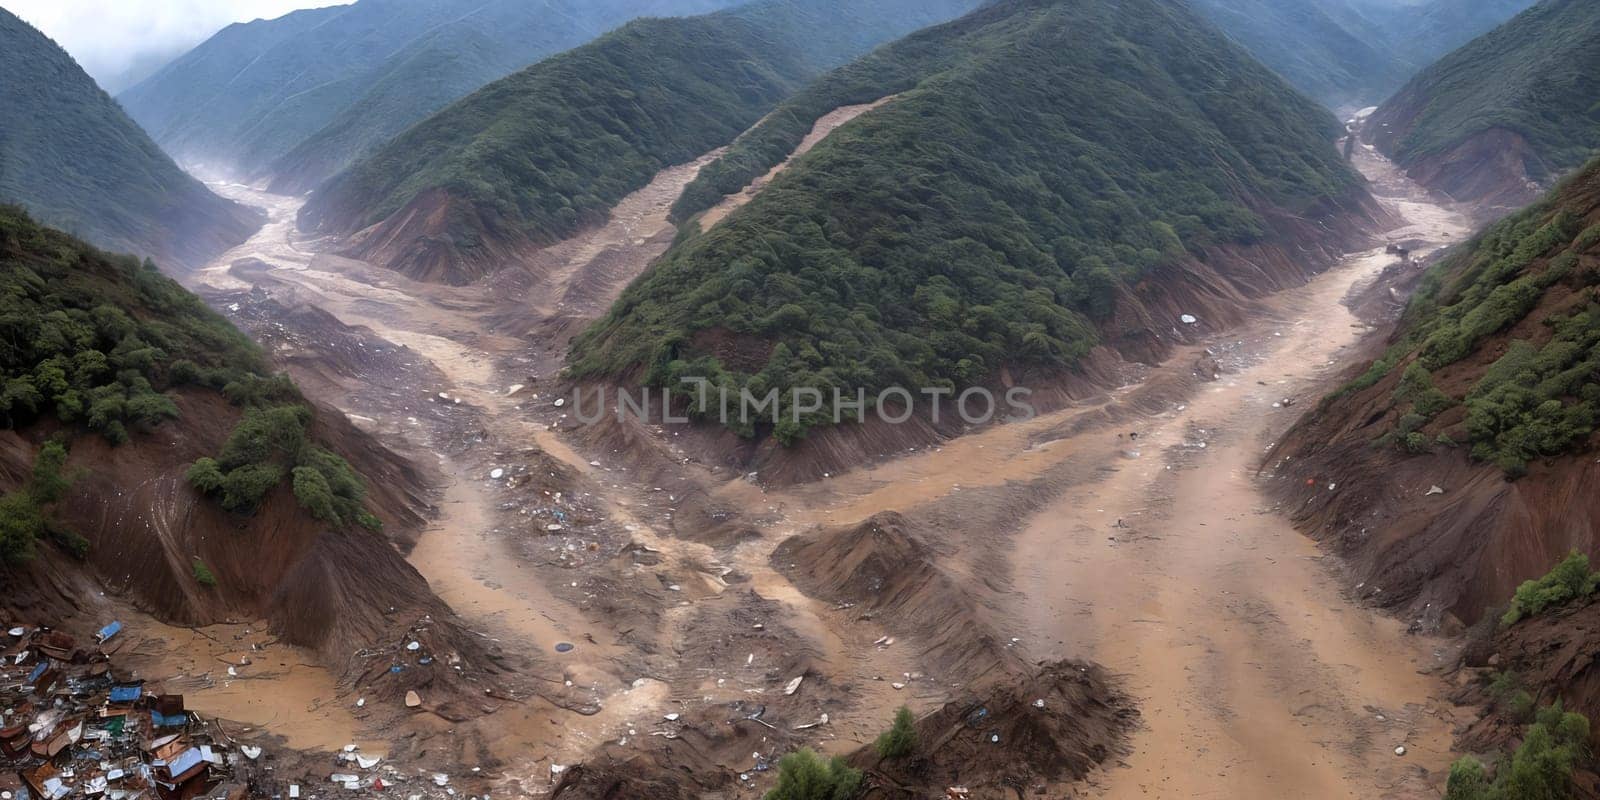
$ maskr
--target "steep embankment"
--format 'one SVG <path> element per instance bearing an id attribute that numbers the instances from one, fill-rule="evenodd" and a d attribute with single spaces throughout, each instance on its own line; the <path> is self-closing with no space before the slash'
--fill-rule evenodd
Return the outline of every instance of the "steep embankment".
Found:
<path id="1" fill-rule="evenodd" d="M 1383 354 L 1284 437 L 1266 460 L 1276 472 L 1275 484 L 1299 523 L 1346 557 L 1358 594 L 1431 628 L 1456 620 L 1471 624 L 1508 599 L 1521 581 L 1544 573 L 1572 548 L 1593 553 L 1600 524 L 1600 468 L 1595 461 L 1595 427 L 1600 418 L 1600 185 L 1600 164 L 1592 164 L 1537 205 L 1501 222 L 1429 269 Z"/>
<path id="2" fill-rule="evenodd" d="M 934 4 L 899 1 L 864 6 L 839 0 L 770 1 L 701 17 L 642 20 L 485 87 L 420 124 L 321 186 L 300 213 L 301 228 L 349 237 L 346 253 L 427 281 L 464 284 L 505 265 L 534 246 L 548 244 L 603 221 L 610 208 L 667 166 L 689 162 L 735 137 L 811 76 L 921 23 L 949 17 L 975 4 L 972 0 L 943 0 Z"/>
<path id="3" fill-rule="evenodd" d="M 210 172 L 254 180 L 274 174 L 278 191 L 302 191 L 446 104 L 489 82 L 546 56 L 578 45 L 638 15 L 696 13 L 729 5 L 733 0 L 536 0 L 364 0 L 352 4 L 296 11 L 278 18 L 232 25 L 117 97 L 168 153 Z"/>
<path id="4" fill-rule="evenodd" d="M 363 647 L 388 645 L 431 616 L 438 646 L 478 662 L 483 646 L 460 634 L 448 611 L 389 541 L 421 526 L 427 484 L 410 466 L 333 414 L 314 412 L 284 378 L 269 376 L 262 355 L 250 341 L 182 288 L 133 257 L 107 254 L 0 208 L 0 274 L 4 275 L 3 327 L 0 451 L 0 572 L 6 609 L 40 620 L 105 612 L 106 594 L 176 623 L 201 625 L 233 618 L 265 618 L 286 641 L 321 650 L 336 668 L 363 669 L 353 654 Z"/>
<path id="5" fill-rule="evenodd" d="M 1368 138 L 1424 185 L 1459 200 L 1500 208 L 1520 206 L 1600 149 L 1600 6 L 1586 0 L 1545 0 L 1429 67 L 1379 108 L 1366 127 Z"/>
<path id="6" fill-rule="evenodd" d="M 8 12 L 0 8 L 0 154 L 0 202 L 21 204 L 44 222 L 73 232 L 100 246 L 194 267 L 247 238 L 262 223 L 257 213 L 215 195 L 179 169 L 94 81 L 55 43 Z"/>
<path id="7" fill-rule="evenodd" d="M 1174 344 L 1238 321 L 1250 297 L 1298 283 L 1355 239 L 1375 212 L 1358 177 L 1332 149 L 1336 122 L 1179 5 L 1143 0 L 1109 9 L 1093 4 L 1013 0 L 906 38 L 826 77 L 784 104 L 698 176 L 673 211 L 686 222 L 782 162 L 824 113 L 896 94 L 895 99 L 856 118 L 795 160 L 750 202 L 704 233 L 689 233 L 574 344 L 571 362 L 576 377 L 642 377 L 646 382 L 675 387 L 680 376 L 702 376 L 728 389 L 778 390 L 785 401 L 794 387 L 864 389 L 870 401 L 881 388 L 1030 384 L 1041 391 L 1115 352 L 1134 359 L 1160 360 Z M 831 418 L 831 402 L 818 413 L 741 430 L 793 442 Z"/>

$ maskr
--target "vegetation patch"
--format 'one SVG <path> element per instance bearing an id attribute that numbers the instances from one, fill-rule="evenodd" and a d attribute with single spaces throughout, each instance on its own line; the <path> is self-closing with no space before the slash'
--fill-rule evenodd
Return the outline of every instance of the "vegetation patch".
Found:
<path id="1" fill-rule="evenodd" d="M 715 388 L 763 395 L 775 389 L 785 404 L 795 388 L 818 389 L 827 407 L 773 430 L 786 443 L 833 419 L 832 390 L 871 398 L 887 387 L 962 387 L 981 384 L 1009 365 L 1068 370 L 1098 343 L 1095 321 L 1108 315 L 1118 288 L 1219 245 L 1259 242 L 1267 227 L 1251 206 L 1274 205 L 1310 215 L 1355 187 L 1359 180 L 1327 145 L 1336 122 L 1182 7 L 1140 0 L 1119 4 L 1002 2 L 895 43 L 829 76 L 779 108 L 707 171 L 676 208 L 679 218 L 695 212 L 780 160 L 826 110 L 898 94 L 896 99 L 831 134 L 710 232 L 686 235 L 574 344 L 570 362 L 574 376 L 644 375 L 645 382 L 673 388 L 685 377 L 705 378 Z M 765 364 L 736 367 L 694 344 L 708 330 L 774 343 Z M 731 428 L 753 436 L 754 425 L 734 421 Z"/>
<path id="2" fill-rule="evenodd" d="M 1591 571 L 1587 555 L 1574 551 L 1542 578 L 1523 582 L 1516 591 L 1509 608 L 1502 617 L 1501 624 L 1510 626 L 1522 619 L 1591 595 L 1600 585 L 1600 572 Z"/>
<path id="3" fill-rule="evenodd" d="M 1559 702 L 1538 711 L 1535 723 L 1529 726 L 1521 744 L 1510 756 L 1502 758 L 1495 767 L 1492 780 L 1482 762 L 1471 756 L 1462 757 L 1451 766 L 1444 800 L 1554 800 L 1573 796 L 1573 770 L 1588 758 L 1589 720 L 1581 714 L 1564 711 Z"/>

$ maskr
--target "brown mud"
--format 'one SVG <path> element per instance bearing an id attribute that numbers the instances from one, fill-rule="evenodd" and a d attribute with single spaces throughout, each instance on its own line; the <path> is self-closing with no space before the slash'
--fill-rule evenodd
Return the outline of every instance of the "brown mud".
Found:
<path id="1" fill-rule="evenodd" d="M 414 713 L 397 707 L 392 680 L 377 706 L 365 683 L 317 652 L 265 641 L 274 658 L 243 685 L 211 676 L 194 689 L 218 712 L 314 750 L 351 738 L 409 769 L 447 771 L 463 790 L 588 797 L 754 797 L 771 784 L 775 759 L 800 745 L 851 758 L 868 771 L 877 797 L 920 797 L 961 781 L 979 796 L 1415 796 L 1436 789 L 1450 757 L 1443 684 L 1429 675 L 1444 646 L 1351 604 L 1319 550 L 1292 530 L 1254 480 L 1255 462 L 1295 415 L 1281 400 L 1308 397 L 1364 329 L 1336 301 L 1389 263 L 1380 248 L 1333 263 L 1334 240 L 1320 231 L 1299 263 L 1280 252 L 1212 254 L 1232 271 L 1190 274 L 1205 290 L 1178 295 L 1150 285 L 1129 300 L 1116 339 L 1146 365 L 1103 351 L 1046 415 L 945 440 L 946 431 L 880 431 L 816 463 L 871 463 L 841 476 L 825 468 L 766 486 L 745 476 L 748 453 L 726 460 L 710 454 L 731 443 L 721 433 L 612 425 L 579 430 L 557 393 L 564 343 L 671 244 L 667 208 L 706 159 L 670 169 L 622 204 L 607 225 L 530 255 L 475 286 L 439 286 L 319 251 L 329 243 L 299 240 L 292 225 L 300 201 L 227 186 L 221 191 L 270 211 L 264 232 L 192 277 L 189 284 L 259 338 L 317 400 L 342 410 L 350 427 L 410 460 L 425 522 L 392 542 L 484 650 L 493 680 L 475 702 L 459 691 Z M 912 707 L 931 746 L 916 771 L 876 763 L 869 746 L 900 704 Z M 1437 236 L 1427 202 L 1389 192 L 1371 219 L 1405 216 L 1418 224 L 1404 236 Z M 176 675 L 205 674 L 196 641 L 151 625 L 177 655 L 152 667 Z M 1205 323 L 1187 331 L 1162 321 L 1209 295 Z M 238 619 L 202 632 L 225 643 L 266 629 Z M 336 605 L 306 615 L 340 616 Z"/>

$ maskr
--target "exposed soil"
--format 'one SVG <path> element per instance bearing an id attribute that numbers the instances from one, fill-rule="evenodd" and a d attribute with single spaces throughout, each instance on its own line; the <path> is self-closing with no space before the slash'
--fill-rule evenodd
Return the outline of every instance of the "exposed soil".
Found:
<path id="1" fill-rule="evenodd" d="M 392 500 L 427 520 L 397 525 L 389 543 L 428 584 L 407 584 L 413 600 L 437 611 L 411 617 L 350 663 L 259 636 L 280 629 L 246 606 L 197 634 L 140 620 L 154 672 L 193 676 L 246 641 L 268 648 L 247 682 L 197 677 L 193 694 L 217 712 L 313 752 L 352 738 L 409 774 L 445 771 L 458 791 L 585 798 L 755 797 L 771 785 L 776 758 L 805 745 L 866 768 L 874 797 L 926 797 L 963 784 L 977 797 L 1186 796 L 1408 797 L 1437 792 L 1451 755 L 1444 683 L 1427 672 L 1448 660 L 1444 644 L 1353 605 L 1328 561 L 1278 513 L 1253 476 L 1261 455 L 1298 412 L 1282 401 L 1311 397 L 1366 328 L 1336 303 L 1393 261 L 1380 248 L 1335 261 L 1336 249 L 1361 231 L 1310 231 L 1301 257 L 1280 249 L 1207 254 L 1174 290 L 1154 283 L 1130 291 L 1111 330 L 1115 342 L 1053 388 L 1053 412 L 968 433 L 913 425 L 819 445 L 827 454 L 762 455 L 716 430 L 614 424 L 578 427 L 555 374 L 567 340 L 671 244 L 666 208 L 705 160 L 667 170 L 616 209 L 609 224 L 542 251 L 472 286 L 439 286 L 318 250 L 331 243 L 297 239 L 292 223 L 299 201 L 228 186 L 222 192 L 270 210 L 264 232 L 191 278 L 190 284 L 262 340 L 315 399 L 344 411 L 349 429 L 405 458 L 412 473 L 384 472 L 374 481 L 408 487 Z M 901 704 L 917 713 L 925 747 L 913 764 L 879 764 L 869 747 Z M 1393 235 L 1438 240 L 1449 227 L 1409 193 L 1363 209 L 1369 221 L 1404 215 L 1415 225 Z M 410 640 L 443 662 L 474 639 L 483 655 L 449 693 L 425 682 Z M 340 619 L 342 599 L 328 591 L 287 609 L 295 620 Z M 769 465 L 783 480 L 749 479 L 749 464 Z M 454 639 L 436 634 L 453 612 L 461 621 Z M 352 576 L 320 574 L 307 582 L 341 586 Z M 420 711 L 400 706 L 405 690 L 424 696 Z M 355 552 L 334 551 L 332 563 L 360 563 Z M 1383 164 L 1362 153 L 1362 167 L 1379 175 Z M 1195 308 L 1196 326 L 1173 322 Z"/>

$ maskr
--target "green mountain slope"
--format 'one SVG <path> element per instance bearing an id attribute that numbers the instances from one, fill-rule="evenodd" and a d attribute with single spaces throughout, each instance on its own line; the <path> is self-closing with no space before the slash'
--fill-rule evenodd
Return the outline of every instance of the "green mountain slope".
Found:
<path id="1" fill-rule="evenodd" d="M 244 240 L 261 223 L 253 212 L 217 196 L 180 170 L 58 45 L 8 12 L 0 9 L 0 126 L 0 202 L 24 204 L 40 220 L 71 231 L 99 245 L 194 266 Z"/>
<path id="2" fill-rule="evenodd" d="M 294 471 L 295 495 L 314 517 L 336 525 L 377 521 L 361 507 L 365 489 L 348 464 L 307 437 L 311 413 L 288 378 L 271 375 L 258 348 L 244 335 L 148 262 L 131 256 L 108 254 L 34 222 L 16 207 L 0 205 L 0 325 L 5 343 L 0 349 L 0 427 L 16 430 L 47 422 L 73 433 L 85 428 L 115 445 L 141 442 L 139 435 L 180 417 L 178 392 L 211 394 L 243 408 L 242 421 L 224 447 L 219 460 L 207 459 L 205 480 L 190 475 L 203 490 L 217 493 L 230 511 L 249 512 Z M 0 553 L 12 560 L 30 551 L 32 542 L 15 538 L 0 545 Z M 200 427 L 214 427 L 214 420 L 200 420 Z"/>
<path id="3" fill-rule="evenodd" d="M 551 242 L 604 219 L 610 208 L 626 194 L 645 185 L 661 168 L 691 160 L 734 138 L 813 75 L 894 36 L 973 7 L 977 0 L 882 0 L 867 6 L 846 0 L 771 0 L 693 18 L 642 20 L 485 87 L 420 124 L 317 189 L 300 214 L 301 228 L 348 236 L 365 230 L 351 253 L 427 280 L 465 283 L 505 262 L 518 247 Z"/>
<path id="4" fill-rule="evenodd" d="M 232 25 L 119 96 L 119 100 L 165 149 L 181 160 L 223 174 L 252 178 L 281 173 L 278 190 L 302 190 L 456 98 L 545 56 L 582 43 L 640 14 L 698 13 L 731 5 L 734 0 L 361 0 L 352 5 L 297 11 L 279 18 Z"/>
<path id="5" fill-rule="evenodd" d="M 1387 0 L 1192 0 L 1194 6 L 1297 88 L 1332 108 L 1367 105 L 1381 101 L 1427 64 L 1525 9 L 1533 0 L 1426 0 L 1416 3 Z"/>
<path id="6" fill-rule="evenodd" d="M 683 219 L 782 160 L 824 111 L 893 94 L 898 97 L 839 129 L 792 164 L 745 206 L 706 233 L 686 236 L 625 293 L 609 313 L 575 342 L 570 364 L 576 376 L 645 375 L 645 380 L 672 386 L 684 375 L 702 375 L 733 389 L 841 388 L 962 386 L 988 382 L 1009 365 L 1068 370 L 1097 343 L 1096 322 L 1110 314 L 1121 289 L 1169 268 L 1180 273 L 1234 245 L 1269 245 L 1281 232 L 1282 213 L 1325 222 L 1342 219 L 1340 205 L 1364 197 L 1360 180 L 1333 152 L 1337 122 L 1177 2 L 1132 0 L 1114 5 L 1063 0 L 1007 0 L 894 43 L 820 80 L 775 111 L 702 175 L 675 211 Z M 803 424 L 778 431 L 784 439 L 801 432 Z"/>
<path id="7" fill-rule="evenodd" d="M 1498 204 L 1519 204 L 1535 197 L 1538 183 L 1547 185 L 1600 149 L 1600 5 L 1586 0 L 1545 0 L 1505 24 L 1456 51 L 1418 75 L 1374 114 L 1367 127 L 1367 137 L 1426 185 L 1462 200 Z"/>

